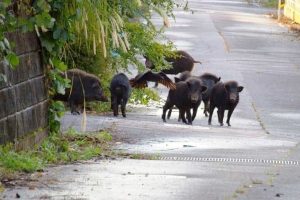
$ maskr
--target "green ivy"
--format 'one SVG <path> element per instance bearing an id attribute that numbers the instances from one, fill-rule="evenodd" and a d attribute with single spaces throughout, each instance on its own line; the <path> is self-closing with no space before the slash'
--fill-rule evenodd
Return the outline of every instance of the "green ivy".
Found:
<path id="1" fill-rule="evenodd" d="M 1 2 L 0 3 L 0 60 L 4 60 L 5 64 L 9 66 L 14 69 L 15 68 L 19 65 L 19 59 L 16 54 L 12 51 L 12 48 L 10 43 L 6 37 L 5 34 L 7 32 L 16 30 L 16 23 L 17 25 L 16 19 L 11 12 L 6 12 L 6 11 L 11 4 L 11 0 L 5 0 Z"/>

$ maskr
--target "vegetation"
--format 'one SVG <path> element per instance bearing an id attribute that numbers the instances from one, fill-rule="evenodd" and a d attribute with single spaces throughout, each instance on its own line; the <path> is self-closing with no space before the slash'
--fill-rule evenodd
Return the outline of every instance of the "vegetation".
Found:
<path id="1" fill-rule="evenodd" d="M 19 60 L 12 50 L 11 46 L 5 36 L 5 32 L 19 30 L 23 32 L 35 31 L 39 36 L 43 50 L 44 62 L 48 67 L 48 72 L 51 83 L 49 90 L 50 97 L 56 93 L 65 93 L 65 88 L 70 87 L 70 81 L 66 80 L 59 75 L 69 68 L 80 68 L 98 75 L 106 89 L 112 75 L 117 71 L 126 70 L 129 65 L 136 66 L 139 70 L 143 70 L 143 64 L 137 59 L 136 55 L 143 55 L 149 57 L 158 69 L 166 68 L 168 65 L 164 59 L 166 55 L 170 56 L 174 48 L 171 42 L 159 43 L 158 39 L 163 37 L 162 33 L 165 26 L 169 26 L 168 17 L 173 17 L 172 10 L 180 5 L 176 4 L 174 0 L 124 0 L 120 1 L 112 0 L 38 0 L 34 1 L 28 0 L 5 0 L 0 2 L 0 21 L 1 25 L 0 30 L 0 58 L 4 59 L 6 63 L 12 67 L 16 67 L 19 63 Z M 59 118 L 64 110 L 62 103 L 52 102 L 49 111 L 49 117 L 50 129 L 52 133 L 59 133 Z M 153 11 L 162 17 L 162 26 L 159 30 L 152 24 L 151 19 L 153 15 Z M 5 78 L 2 73 L 0 80 L 5 82 Z"/>
<path id="2" fill-rule="evenodd" d="M 264 5 L 263 6 L 267 7 L 276 8 L 278 7 L 278 0 L 264 0 L 260 2 Z"/>
<path id="3" fill-rule="evenodd" d="M 41 146 L 37 147 L 32 150 L 17 152 L 13 150 L 12 144 L 0 147 L 0 179 L 0 180 L 6 175 L 1 173 L 14 172 L 32 172 L 40 170 L 44 167 L 49 164 L 62 164 L 76 161 L 81 160 L 86 160 L 96 156 L 109 153 L 108 148 L 109 144 L 112 140 L 112 136 L 106 131 L 102 131 L 95 133 L 83 134 L 70 129 L 67 133 L 61 136 L 51 136 L 44 141 Z"/>
<path id="4" fill-rule="evenodd" d="M 180 5 L 175 3 L 175 0 L 57 0 L 1 0 L 0 5 L 0 60 L 4 60 L 4 63 L 14 69 L 19 65 L 19 59 L 14 50 L 14 45 L 7 40 L 6 33 L 15 31 L 26 32 L 36 32 L 41 41 L 43 59 L 47 69 L 47 73 L 50 81 L 49 88 L 50 97 L 58 93 L 64 94 L 66 88 L 70 87 L 70 80 L 63 78 L 60 74 L 70 68 L 80 68 L 99 76 L 107 93 L 108 84 L 113 74 L 119 71 L 126 71 L 130 64 L 141 70 L 145 69 L 136 56 L 146 56 L 152 60 L 158 70 L 169 67 L 163 57 L 172 55 L 173 45 L 170 41 L 161 44 L 158 40 L 164 38 L 162 34 L 165 26 L 169 24 L 168 17 L 173 17 L 172 10 Z M 17 152 L 13 150 L 13 145 L 0 146 L 0 175 L 9 171 L 33 172 L 51 163 L 65 163 L 100 155 L 106 147 L 106 142 L 112 138 L 105 132 L 88 135 L 75 134 L 72 131 L 65 135 L 60 135 L 60 123 L 59 119 L 65 111 L 64 105 L 60 102 L 51 101 L 49 108 L 49 123 L 51 135 L 43 143 L 40 147 L 36 147 L 33 151 L 25 151 Z M 159 99 L 157 94 L 148 89 L 134 91 L 131 101 L 136 102 L 140 99 L 139 103 L 146 104 L 151 99 Z M 163 26 L 157 29 L 151 21 L 153 11 L 162 17 Z M 5 75 L 0 73 L 0 83 L 6 81 Z M 109 108 L 110 104 L 102 104 L 100 110 Z"/>
<path id="5" fill-rule="evenodd" d="M 135 104 L 139 104 L 148 105 L 150 101 L 159 101 L 160 99 L 160 98 L 156 91 L 153 90 L 149 88 L 144 88 L 140 89 L 135 89 L 132 91 L 131 98 L 130 97 L 129 102 Z"/>

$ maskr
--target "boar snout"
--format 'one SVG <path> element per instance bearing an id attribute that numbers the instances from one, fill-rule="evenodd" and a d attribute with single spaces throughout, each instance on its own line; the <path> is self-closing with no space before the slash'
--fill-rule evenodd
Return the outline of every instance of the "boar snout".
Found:
<path id="1" fill-rule="evenodd" d="M 197 94 L 192 94 L 191 97 L 191 101 L 192 103 L 196 103 L 199 99 L 199 95 Z"/>
<path id="2" fill-rule="evenodd" d="M 230 102 L 234 103 L 235 102 L 237 101 L 237 94 L 235 93 L 230 93 L 229 98 Z"/>

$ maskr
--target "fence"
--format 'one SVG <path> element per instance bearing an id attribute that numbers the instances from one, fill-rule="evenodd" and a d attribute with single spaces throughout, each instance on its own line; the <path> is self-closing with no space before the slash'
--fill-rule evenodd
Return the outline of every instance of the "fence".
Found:
<path id="1" fill-rule="evenodd" d="M 37 37 L 35 33 L 11 33 L 7 35 L 8 40 L 16 46 L 14 50 L 20 58 L 20 65 L 14 70 L 13 70 L 3 62 L 0 63 L 0 74 L 4 74 L 7 80 L 0 82 L 0 145 L 9 142 L 14 142 L 18 149 L 30 148 L 33 144 L 38 143 L 47 135 L 48 119 L 47 121 L 48 100 L 45 73 L 45 69 L 42 61 L 41 48 Z"/>

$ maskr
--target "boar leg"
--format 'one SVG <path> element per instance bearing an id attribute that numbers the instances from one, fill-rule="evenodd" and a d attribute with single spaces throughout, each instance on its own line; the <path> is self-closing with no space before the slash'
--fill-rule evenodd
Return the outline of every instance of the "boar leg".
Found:
<path id="1" fill-rule="evenodd" d="M 208 116 L 207 112 L 209 111 L 209 105 L 208 101 L 204 101 L 204 112 L 203 112 L 205 115 L 205 117 L 209 117 Z"/>
<path id="2" fill-rule="evenodd" d="M 178 118 L 178 122 L 182 121 L 181 120 L 181 115 L 179 113 Z"/>
<path id="3" fill-rule="evenodd" d="M 193 109 L 192 121 L 194 121 L 195 118 L 197 114 L 198 106 L 194 106 Z"/>
<path id="4" fill-rule="evenodd" d="M 218 122 L 221 123 L 220 114 L 220 109 L 218 109 L 217 112 L 218 118 Z"/>
<path id="5" fill-rule="evenodd" d="M 113 102 L 114 100 L 113 95 L 111 95 L 111 110 L 113 110 Z"/>
<path id="6" fill-rule="evenodd" d="M 234 109 L 229 109 L 228 112 L 227 117 L 227 121 L 226 122 L 228 126 L 231 126 L 230 121 L 230 119 Z"/>
<path id="7" fill-rule="evenodd" d="M 167 100 L 164 106 L 163 107 L 163 111 L 162 118 L 164 122 L 166 122 L 166 118 L 165 120 L 166 116 L 166 111 L 173 107 L 173 104 L 169 101 Z"/>
<path id="8" fill-rule="evenodd" d="M 188 124 L 192 125 L 192 121 L 191 110 L 190 109 L 186 109 L 187 119 L 188 120 Z"/>
<path id="9" fill-rule="evenodd" d="M 76 110 L 76 106 L 74 102 L 75 101 L 69 101 L 70 108 L 71 110 L 71 114 L 74 115 L 80 115 L 80 112 Z"/>
<path id="10" fill-rule="evenodd" d="M 124 99 L 124 97 L 121 104 L 121 108 L 122 116 L 125 117 L 126 117 L 125 108 L 126 110 L 127 99 Z"/>
<path id="11" fill-rule="evenodd" d="M 223 126 L 224 110 L 225 112 L 224 108 L 219 108 L 218 111 L 218 115 L 220 126 Z"/>
<path id="12" fill-rule="evenodd" d="M 113 105 L 113 110 L 114 116 L 118 116 L 118 103 L 117 98 L 114 98 L 112 103 Z"/>
<path id="13" fill-rule="evenodd" d="M 173 108 L 170 108 L 167 115 L 167 119 L 171 119 L 170 118 L 172 111 Z"/>
<path id="14" fill-rule="evenodd" d="M 192 122 L 193 120 L 194 122 L 195 117 L 197 116 L 197 112 L 199 107 L 201 103 L 201 101 L 198 103 L 194 104 L 192 108 L 193 108 Z"/>
<path id="15" fill-rule="evenodd" d="M 183 122 L 183 123 L 187 124 L 187 122 L 185 116 L 185 110 L 183 109 L 179 109 L 179 113 Z"/>
<path id="16" fill-rule="evenodd" d="M 208 125 L 211 125 L 212 116 L 215 108 L 215 106 L 211 104 L 210 106 L 209 113 Z"/>

